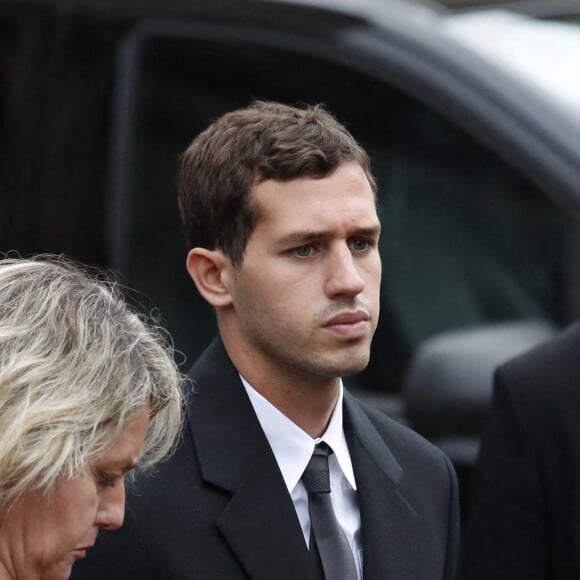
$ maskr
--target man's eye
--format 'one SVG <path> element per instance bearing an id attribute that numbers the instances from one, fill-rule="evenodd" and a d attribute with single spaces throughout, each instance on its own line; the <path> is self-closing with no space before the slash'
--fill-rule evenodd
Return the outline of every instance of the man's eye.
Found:
<path id="1" fill-rule="evenodd" d="M 305 245 L 293 249 L 291 254 L 299 258 L 307 258 L 311 256 L 313 252 L 313 247 L 310 245 Z"/>
<path id="2" fill-rule="evenodd" d="M 368 240 L 360 239 L 356 239 L 358 240 L 353 240 L 351 243 L 351 249 L 357 252 L 362 252 L 368 250 L 370 246 L 370 242 Z"/>

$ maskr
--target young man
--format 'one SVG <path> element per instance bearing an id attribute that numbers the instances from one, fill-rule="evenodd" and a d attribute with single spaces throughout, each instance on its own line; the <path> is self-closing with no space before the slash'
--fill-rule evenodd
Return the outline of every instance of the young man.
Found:
<path id="1" fill-rule="evenodd" d="M 190 246 L 186 267 L 201 294 L 215 309 L 220 334 L 189 372 L 192 384 L 182 445 L 155 477 L 139 482 L 139 494 L 130 496 L 124 538 L 111 538 L 79 567 L 77 578 L 273 580 L 343 579 L 452 580 L 458 542 L 456 481 L 448 460 L 427 442 L 375 410 L 361 404 L 344 391 L 340 377 L 365 369 L 379 312 L 381 267 L 378 245 L 380 226 L 375 206 L 375 187 L 367 155 L 342 125 L 320 107 L 298 109 L 274 103 L 259 103 L 223 116 L 195 139 L 181 159 L 179 204 Z"/>

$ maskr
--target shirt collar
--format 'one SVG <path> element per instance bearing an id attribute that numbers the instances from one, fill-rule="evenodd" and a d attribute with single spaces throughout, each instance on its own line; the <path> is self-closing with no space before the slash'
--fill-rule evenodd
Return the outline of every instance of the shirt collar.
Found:
<path id="1" fill-rule="evenodd" d="M 262 428 L 273 452 L 290 494 L 299 482 L 306 467 L 311 457 L 316 444 L 323 441 L 329 445 L 335 454 L 339 466 L 344 476 L 352 488 L 356 491 L 356 484 L 351 460 L 343 428 L 343 386 L 340 382 L 338 399 L 326 430 L 320 438 L 314 439 L 281 412 L 256 390 L 240 375 L 242 382 Z"/>

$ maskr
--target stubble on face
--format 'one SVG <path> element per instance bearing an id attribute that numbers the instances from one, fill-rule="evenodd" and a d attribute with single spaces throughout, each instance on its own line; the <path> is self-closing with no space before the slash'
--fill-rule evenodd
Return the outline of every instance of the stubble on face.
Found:
<path id="1" fill-rule="evenodd" d="M 240 318 L 241 330 L 246 351 L 253 360 L 252 368 L 270 368 L 269 375 L 281 374 L 298 381 L 327 384 L 329 380 L 334 380 L 360 372 L 368 365 L 370 354 L 370 346 L 378 315 L 374 308 L 360 299 L 356 299 L 349 303 L 344 302 L 332 303 L 314 314 L 310 321 L 303 320 L 302 328 L 310 329 L 305 332 L 298 331 L 295 322 L 282 314 L 265 299 L 257 299 L 252 292 L 246 288 L 243 281 L 238 278 L 237 289 L 237 298 L 240 310 L 244 311 L 244 316 Z M 318 337 L 325 322 L 344 311 L 364 310 L 369 315 L 372 331 L 364 337 L 350 342 L 338 341 L 331 336 L 322 338 Z"/>

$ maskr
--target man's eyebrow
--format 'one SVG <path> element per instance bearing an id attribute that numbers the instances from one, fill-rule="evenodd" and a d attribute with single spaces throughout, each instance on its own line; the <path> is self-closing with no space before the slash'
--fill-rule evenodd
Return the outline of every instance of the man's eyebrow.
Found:
<path id="1" fill-rule="evenodd" d="M 277 244 L 281 246 L 289 246 L 305 244 L 312 241 L 322 239 L 329 235 L 325 230 L 301 230 L 283 236 L 277 240 Z M 349 238 L 361 236 L 362 237 L 375 237 L 379 235 L 381 230 L 380 223 L 375 226 L 358 228 L 354 230 L 349 234 Z"/>
<path id="2" fill-rule="evenodd" d="M 296 231 L 281 237 L 277 240 L 278 245 L 284 246 L 289 245 L 289 246 L 302 244 L 325 237 L 327 235 L 324 231 L 306 230 Z"/>
<path id="3" fill-rule="evenodd" d="M 381 231 L 381 225 L 377 224 L 376 226 L 361 228 L 356 229 L 351 235 L 350 237 L 360 236 L 365 237 L 374 237 L 379 235 Z"/>

